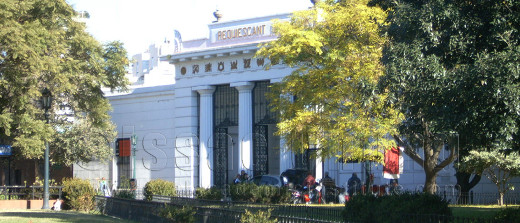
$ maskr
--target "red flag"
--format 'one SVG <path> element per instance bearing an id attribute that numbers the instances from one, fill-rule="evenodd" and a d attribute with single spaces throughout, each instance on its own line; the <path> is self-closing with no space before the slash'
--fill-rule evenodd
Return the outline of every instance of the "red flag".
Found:
<path id="1" fill-rule="evenodd" d="M 393 147 L 389 150 L 386 150 L 384 160 L 385 162 L 383 170 L 383 174 L 384 178 L 389 179 L 395 179 L 399 178 L 399 173 L 400 175 L 399 168 L 399 161 L 400 153 L 399 149 Z"/>

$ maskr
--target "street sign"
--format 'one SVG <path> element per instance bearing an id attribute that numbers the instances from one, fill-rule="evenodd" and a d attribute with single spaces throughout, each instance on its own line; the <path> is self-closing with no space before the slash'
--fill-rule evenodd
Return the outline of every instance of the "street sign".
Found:
<path id="1" fill-rule="evenodd" d="M 0 145 L 0 156 L 8 156 L 12 155 L 12 149 L 10 145 Z"/>

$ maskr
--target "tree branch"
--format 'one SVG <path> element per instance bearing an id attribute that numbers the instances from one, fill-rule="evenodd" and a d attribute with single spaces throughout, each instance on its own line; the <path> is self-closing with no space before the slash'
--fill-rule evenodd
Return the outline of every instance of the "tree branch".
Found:
<path id="1" fill-rule="evenodd" d="M 396 141 L 397 141 L 399 145 L 403 145 L 405 147 L 404 152 L 410 157 L 418 164 L 423 168 L 424 168 L 424 161 L 415 151 L 410 145 L 402 140 L 399 136 L 395 135 L 393 136 Z"/>
<path id="2" fill-rule="evenodd" d="M 441 170 L 442 169 L 454 161 L 457 154 L 454 146 L 450 146 L 450 156 L 444 160 L 435 167 L 435 169 Z"/>

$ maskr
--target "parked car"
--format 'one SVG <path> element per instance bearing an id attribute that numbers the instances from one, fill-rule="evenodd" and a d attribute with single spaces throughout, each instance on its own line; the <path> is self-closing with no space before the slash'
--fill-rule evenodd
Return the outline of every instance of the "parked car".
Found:
<path id="1" fill-rule="evenodd" d="M 307 176 L 308 170 L 304 169 L 288 169 L 283 172 L 282 171 L 281 178 L 284 180 L 283 185 L 293 184 L 291 185 L 294 186 L 301 185 L 304 180 Z"/>
<path id="2" fill-rule="evenodd" d="M 250 179 L 249 182 L 251 182 L 257 185 L 269 185 L 274 186 L 281 187 L 284 185 L 282 179 L 282 177 L 277 175 L 259 175 L 261 176 L 256 176 Z"/>

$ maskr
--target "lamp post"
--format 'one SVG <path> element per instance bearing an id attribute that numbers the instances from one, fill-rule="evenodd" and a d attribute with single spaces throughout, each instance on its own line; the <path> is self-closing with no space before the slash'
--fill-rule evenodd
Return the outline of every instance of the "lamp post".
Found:
<path id="1" fill-rule="evenodd" d="M 131 137 L 132 154 L 133 162 L 133 178 L 135 181 L 136 177 L 136 166 L 135 162 L 136 156 L 136 149 L 137 139 L 137 135 L 135 134 L 134 133 Z"/>
<path id="2" fill-rule="evenodd" d="M 47 139 L 45 142 L 44 164 L 44 189 L 43 204 L 42 209 L 50 209 L 49 206 L 49 145 Z M 45 114 L 46 123 L 49 124 L 49 109 L 51 108 L 52 98 L 51 92 L 46 88 L 42 91 L 42 107 L 45 111 L 44 116 Z"/>

